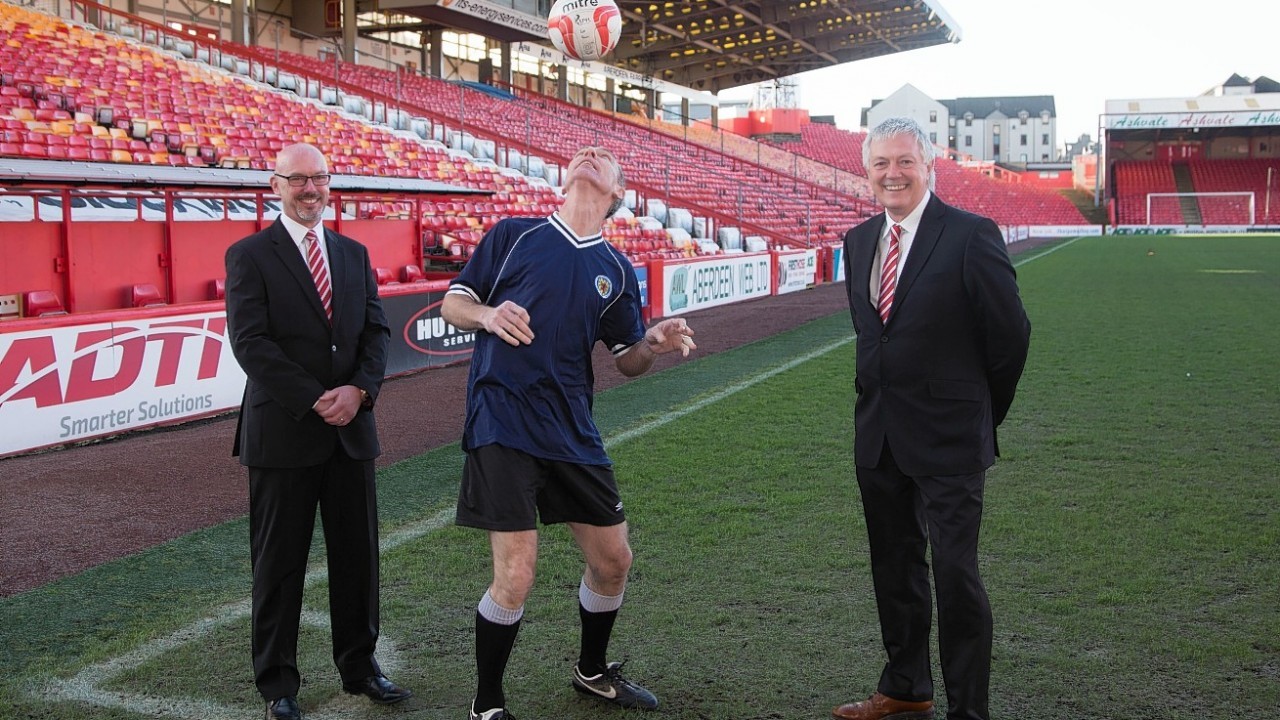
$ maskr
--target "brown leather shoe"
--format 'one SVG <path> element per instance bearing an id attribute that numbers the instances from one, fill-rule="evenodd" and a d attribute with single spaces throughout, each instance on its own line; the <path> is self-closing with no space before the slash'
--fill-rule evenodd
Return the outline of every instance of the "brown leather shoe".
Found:
<path id="1" fill-rule="evenodd" d="M 870 698 L 864 701 L 841 705 L 832 711 L 832 716 L 837 720 L 932 720 L 933 714 L 933 701 L 912 702 L 897 700 L 876 692 Z"/>

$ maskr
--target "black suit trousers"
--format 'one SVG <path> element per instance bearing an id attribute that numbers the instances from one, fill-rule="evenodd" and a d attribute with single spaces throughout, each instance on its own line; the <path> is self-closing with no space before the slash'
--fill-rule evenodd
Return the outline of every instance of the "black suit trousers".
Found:
<path id="1" fill-rule="evenodd" d="M 265 699 L 296 695 L 301 682 L 296 659 L 302 598 L 317 505 L 320 509 L 328 561 L 330 618 L 334 661 L 344 682 L 362 679 L 379 672 L 373 656 L 379 632 L 379 559 L 374 461 L 349 459 L 340 449 L 326 462 L 310 468 L 249 468 L 250 536 L 253 577 L 252 604 L 252 651 L 256 685 Z"/>
<path id="2" fill-rule="evenodd" d="M 929 649 L 932 613 L 927 547 L 931 552 L 939 621 L 939 653 L 947 695 L 949 720 L 986 720 L 989 716 L 989 686 L 992 639 L 992 618 L 988 597 L 979 574 L 977 552 L 982 513 L 985 472 L 965 475 L 912 477 L 901 472 L 886 444 L 879 464 L 875 468 L 857 467 L 857 475 L 867 524 L 874 586 L 883 640 L 888 656 L 877 690 L 886 696 L 909 701 L 932 700 L 934 692 Z"/>

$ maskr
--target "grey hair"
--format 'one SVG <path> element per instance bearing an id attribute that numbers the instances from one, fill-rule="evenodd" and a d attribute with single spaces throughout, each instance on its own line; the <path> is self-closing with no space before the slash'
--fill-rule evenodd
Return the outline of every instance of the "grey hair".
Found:
<path id="1" fill-rule="evenodd" d="M 623 198 L 615 198 L 609 207 L 605 217 L 607 219 L 611 217 L 624 205 L 625 193 Z M 625 189 L 626 185 L 626 178 L 620 161 L 616 161 L 617 177 L 617 185 Z"/>
<path id="2" fill-rule="evenodd" d="M 934 191 L 936 183 L 936 167 L 934 162 L 936 155 L 933 144 L 918 123 L 911 118 L 901 117 L 891 117 L 881 122 L 868 132 L 864 140 L 862 151 L 864 168 L 870 155 L 870 148 L 873 142 L 886 140 L 899 135 L 910 135 L 917 141 L 923 162 L 929 166 L 928 187 L 930 191 Z"/>

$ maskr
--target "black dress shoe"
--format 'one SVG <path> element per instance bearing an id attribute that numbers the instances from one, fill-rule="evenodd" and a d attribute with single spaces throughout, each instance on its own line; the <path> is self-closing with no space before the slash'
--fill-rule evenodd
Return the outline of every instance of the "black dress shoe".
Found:
<path id="1" fill-rule="evenodd" d="M 344 682 L 343 687 L 344 692 L 355 695 L 364 695 L 375 703 L 385 705 L 396 703 L 404 700 L 412 696 L 412 692 L 398 686 L 389 680 L 385 675 L 377 674 L 358 681 Z"/>
<path id="2" fill-rule="evenodd" d="M 265 720 L 303 720 L 303 716 L 295 697 L 291 696 L 287 696 L 267 702 Z"/>

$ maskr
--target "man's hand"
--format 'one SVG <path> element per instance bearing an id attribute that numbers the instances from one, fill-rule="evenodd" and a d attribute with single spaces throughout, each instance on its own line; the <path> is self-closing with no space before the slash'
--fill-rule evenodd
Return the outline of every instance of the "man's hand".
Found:
<path id="1" fill-rule="evenodd" d="M 668 318 L 654 325 L 647 330 L 645 336 L 645 341 L 648 348 L 653 354 L 658 355 L 679 350 L 683 357 L 687 357 L 690 351 L 698 348 L 691 337 L 694 333 L 683 318 Z"/>
<path id="2" fill-rule="evenodd" d="M 488 308 L 481 314 L 480 323 L 482 328 L 513 346 L 532 343 L 534 337 L 529 324 L 529 314 L 524 308 L 511 301 L 506 301 L 495 308 Z"/>

